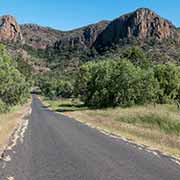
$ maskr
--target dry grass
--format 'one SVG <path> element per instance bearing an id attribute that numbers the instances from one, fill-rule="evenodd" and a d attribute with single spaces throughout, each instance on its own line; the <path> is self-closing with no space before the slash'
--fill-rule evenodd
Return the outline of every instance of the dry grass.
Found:
<path id="1" fill-rule="evenodd" d="M 162 121 L 165 121 L 161 124 L 165 124 L 171 121 L 176 124 L 180 121 L 180 116 L 179 112 L 177 112 L 175 106 L 168 105 L 160 106 L 160 105 L 155 108 L 153 106 L 141 107 L 135 107 L 123 109 L 119 108 L 114 109 L 98 110 L 90 110 L 70 112 L 66 112 L 65 114 L 74 118 L 82 122 L 87 123 L 91 126 L 95 127 L 128 139 L 138 144 L 142 144 L 147 146 L 151 149 L 155 149 L 167 154 L 175 156 L 180 158 L 180 137 L 175 132 L 164 130 L 164 126 L 160 127 L 155 121 L 146 122 L 141 121 L 147 118 L 148 116 L 148 120 L 150 116 L 156 117 Z M 171 128 L 171 122 L 170 125 L 166 125 Z"/>
<path id="2" fill-rule="evenodd" d="M 19 106 L 14 107 L 11 112 L 10 112 L 6 114 L 0 114 L 0 150 L 2 150 L 7 143 L 14 130 L 15 129 L 22 118 L 23 116 L 27 111 L 29 109 L 30 103 L 27 103 L 27 104 L 21 107 Z"/>
<path id="3" fill-rule="evenodd" d="M 118 121 L 121 123 L 134 124 L 132 125 L 140 126 L 145 128 L 156 129 L 168 134 L 180 135 L 180 113 L 176 108 L 174 105 L 158 105 L 155 107 L 151 105 L 147 105 L 149 106 L 140 106 L 128 108 L 119 108 L 102 110 L 88 111 L 86 111 L 87 115 L 91 116 L 95 116 L 99 118 L 104 117 L 110 119 L 114 121 Z"/>

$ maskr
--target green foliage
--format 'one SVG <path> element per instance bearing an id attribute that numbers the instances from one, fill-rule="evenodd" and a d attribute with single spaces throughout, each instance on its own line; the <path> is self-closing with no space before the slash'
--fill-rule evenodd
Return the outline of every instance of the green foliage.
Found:
<path id="1" fill-rule="evenodd" d="M 16 57 L 15 61 L 17 64 L 17 68 L 20 73 L 24 75 L 27 80 L 32 81 L 32 73 L 33 69 L 32 66 L 25 62 L 22 57 L 18 56 L 19 57 Z"/>
<path id="2" fill-rule="evenodd" d="M 129 48 L 125 50 L 122 54 L 122 57 L 125 58 L 129 59 L 133 64 L 141 67 L 142 68 L 148 69 L 151 65 L 150 59 L 148 59 L 142 49 L 141 49 L 137 47 L 132 47 L 134 48 Z"/>
<path id="3" fill-rule="evenodd" d="M 167 64 L 165 65 L 158 65 L 154 66 L 155 77 L 158 81 L 160 88 L 160 90 L 158 94 L 158 103 L 162 103 L 161 104 L 165 103 L 169 103 L 173 101 L 180 96 L 178 96 L 178 95 L 180 87 L 180 71 L 179 67 L 173 64 Z"/>
<path id="4" fill-rule="evenodd" d="M 0 99 L 0 113 L 4 113 L 8 111 L 9 110 L 6 104 Z"/>
<path id="5" fill-rule="evenodd" d="M 180 68 L 174 64 L 170 64 L 149 66 L 144 66 L 135 64 L 126 59 L 113 60 L 107 59 L 106 61 L 92 62 L 82 65 L 79 71 L 77 81 L 77 90 L 76 94 L 79 94 L 82 100 L 86 105 L 96 107 L 102 107 L 119 106 L 123 107 L 127 106 L 143 104 L 152 103 L 161 103 L 161 104 L 177 102 L 179 107 L 180 97 Z"/>
<path id="6" fill-rule="evenodd" d="M 157 90 L 158 88 L 157 81 L 155 80 L 153 71 L 150 68 L 148 71 L 134 65 L 126 59 L 115 60 L 117 61 L 111 60 L 102 61 L 95 63 L 88 63 L 82 66 L 78 74 L 76 87 L 80 94 L 82 99 L 86 105 L 91 106 L 101 107 L 118 106 L 116 105 L 123 106 L 128 106 L 136 104 L 143 104 L 151 102 L 155 99 Z"/>
<path id="7" fill-rule="evenodd" d="M 62 75 L 58 75 L 58 73 L 49 73 L 46 77 L 40 78 L 39 85 L 43 94 L 51 99 L 58 97 L 56 96 L 65 97 L 70 97 L 75 96 L 80 98 L 85 104 L 87 106 L 102 108 L 119 106 L 124 107 L 135 105 L 141 105 L 151 103 L 155 104 L 156 103 L 172 103 L 176 102 L 180 108 L 180 68 L 176 65 L 172 64 L 156 65 L 152 65 L 151 61 L 140 48 L 134 47 L 122 51 L 119 57 L 99 59 L 81 65 L 76 73 Z"/>
<path id="8" fill-rule="evenodd" d="M 60 80 L 58 80 L 57 83 L 57 95 L 65 98 L 70 98 L 72 96 L 73 92 L 73 86 L 70 81 Z"/>
<path id="9" fill-rule="evenodd" d="M 41 77 L 38 80 L 38 86 L 40 87 L 42 94 L 50 99 L 53 99 L 59 96 L 60 97 L 68 98 L 72 96 L 73 92 L 73 86 L 70 81 L 63 79 L 57 79 L 56 77 L 52 77 L 48 75 L 47 76 Z"/>
<path id="10" fill-rule="evenodd" d="M 88 108 L 84 106 L 83 102 L 79 101 L 79 99 L 65 98 L 67 99 L 55 100 L 51 100 L 45 99 L 45 102 L 50 105 L 51 109 L 55 110 L 53 111 L 63 112 L 74 111 L 78 111 L 87 110 Z"/>
<path id="11" fill-rule="evenodd" d="M 13 61 L 6 51 L 5 47 L 2 45 L 0 45 L 0 89 L 0 112 L 4 112 L 5 111 L 11 106 L 15 105 L 19 103 L 23 103 L 27 98 L 29 94 L 29 88 L 30 84 L 29 83 L 25 78 L 16 68 Z"/>

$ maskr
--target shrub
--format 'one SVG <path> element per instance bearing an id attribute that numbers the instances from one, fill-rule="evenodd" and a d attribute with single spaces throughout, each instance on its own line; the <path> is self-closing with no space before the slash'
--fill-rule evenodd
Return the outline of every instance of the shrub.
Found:
<path id="1" fill-rule="evenodd" d="M 154 73 L 152 69 L 146 70 L 134 65 L 126 59 L 122 59 L 118 60 L 109 60 L 97 62 L 91 62 L 86 64 L 81 67 L 77 79 L 77 91 L 78 89 L 82 100 L 84 101 L 86 105 L 90 106 L 103 107 L 116 106 L 118 105 L 123 107 L 126 106 L 130 106 L 136 104 L 143 104 L 151 102 L 156 99 L 156 94 L 158 91 L 158 83 L 154 77 Z"/>
<path id="2" fill-rule="evenodd" d="M 173 64 L 166 64 L 162 65 L 158 65 L 154 66 L 154 69 L 155 77 L 157 80 L 159 84 L 160 88 L 158 95 L 158 103 L 162 103 L 161 104 L 165 103 L 169 103 L 174 102 L 174 101 L 178 95 L 178 92 L 180 88 L 180 74 L 179 67 Z"/>
<path id="3" fill-rule="evenodd" d="M 52 77 L 48 75 L 44 77 L 42 77 L 40 78 L 38 84 L 43 95 L 49 98 L 49 99 L 53 99 L 59 96 L 61 97 L 68 98 L 72 97 L 73 93 L 73 86 L 71 82 L 67 80 L 59 79 L 56 78 L 58 77 Z"/>
<path id="4" fill-rule="evenodd" d="M 0 113 L 4 113 L 8 111 L 8 107 L 0 98 Z"/>
<path id="5" fill-rule="evenodd" d="M 30 85 L 28 81 L 27 82 L 25 78 L 16 68 L 16 66 L 15 66 L 13 61 L 6 51 L 5 47 L 2 45 L 0 45 L 0 89 L 1 106 L 1 110 L 4 111 L 4 107 L 8 106 L 9 107 L 15 105 L 19 103 L 23 103 L 27 98 L 29 94 Z"/>

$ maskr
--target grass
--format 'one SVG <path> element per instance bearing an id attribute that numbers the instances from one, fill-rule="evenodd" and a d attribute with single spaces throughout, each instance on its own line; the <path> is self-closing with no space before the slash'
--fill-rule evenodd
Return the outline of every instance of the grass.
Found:
<path id="1" fill-rule="evenodd" d="M 59 100 L 53 100 L 55 101 L 48 100 L 44 101 L 55 111 L 60 112 L 78 111 L 87 110 L 88 108 L 84 106 L 84 104 L 80 101 L 76 99 L 75 100 L 71 99 L 63 99 Z"/>
<path id="2" fill-rule="evenodd" d="M 89 111 L 85 112 L 90 116 L 96 116 L 110 118 L 115 121 L 117 121 L 121 123 L 125 123 L 143 127 L 144 128 L 155 129 L 165 132 L 163 133 L 171 134 L 180 135 L 180 112 L 176 110 L 175 111 L 176 107 L 172 105 L 158 105 L 155 107 L 151 105 L 147 105 L 149 106 L 140 106 L 122 109 L 122 108 L 109 109 L 103 110 Z"/>
<path id="3" fill-rule="evenodd" d="M 13 107 L 11 111 L 8 113 L 4 114 L 0 114 L 0 152 L 8 142 L 9 138 L 13 132 L 19 122 L 29 106 L 29 103 L 23 106 L 17 106 Z"/>
<path id="4" fill-rule="evenodd" d="M 97 110 L 93 110 L 83 106 L 83 104 L 79 101 L 63 100 L 55 101 L 46 101 L 50 106 L 54 110 L 58 112 L 63 112 L 64 114 L 74 118 L 84 123 L 88 123 L 88 125 L 95 127 L 102 130 L 105 130 L 111 133 L 130 139 L 135 142 L 139 144 L 143 144 L 147 146 L 175 156 L 180 158 L 180 113 L 177 109 L 175 105 L 156 105 L 156 108 L 152 105 L 142 106 L 138 106 L 127 108 L 119 108 L 121 107 Z"/>

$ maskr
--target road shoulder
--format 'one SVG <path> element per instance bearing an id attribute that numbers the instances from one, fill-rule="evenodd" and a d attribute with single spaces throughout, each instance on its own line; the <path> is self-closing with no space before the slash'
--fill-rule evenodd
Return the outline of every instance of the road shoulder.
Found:
<path id="1" fill-rule="evenodd" d="M 8 146 L 11 140 L 11 138 L 16 130 L 23 122 L 23 120 L 28 113 L 29 115 L 29 113 L 31 109 L 31 102 L 29 102 L 25 104 L 25 105 L 17 107 L 12 111 L 8 113 L 0 115 L 0 159 L 2 159 L 4 155 L 4 153 Z"/>

